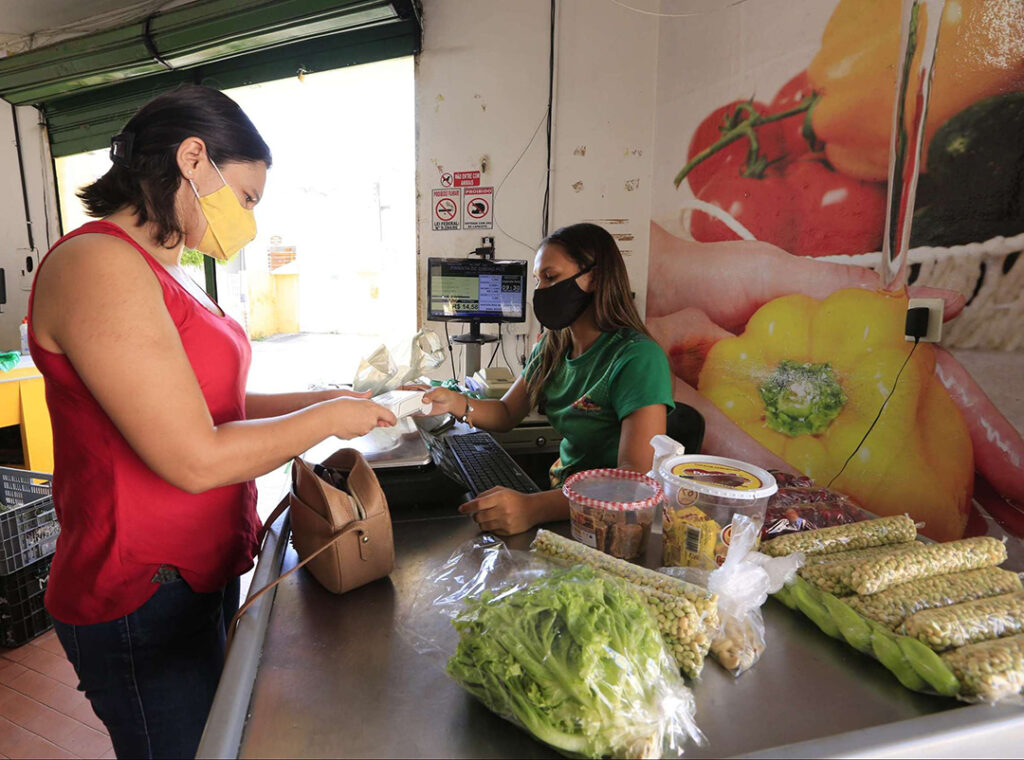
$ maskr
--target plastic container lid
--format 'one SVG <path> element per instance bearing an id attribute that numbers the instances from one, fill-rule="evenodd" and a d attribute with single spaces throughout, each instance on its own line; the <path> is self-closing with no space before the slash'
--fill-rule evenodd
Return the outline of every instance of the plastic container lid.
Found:
<path id="1" fill-rule="evenodd" d="M 721 457 L 698 455 L 682 455 L 666 459 L 660 466 L 659 474 L 665 481 L 675 486 L 714 497 L 754 501 L 770 497 L 777 492 L 778 487 L 774 477 L 764 469 L 738 460 Z"/>
<path id="2" fill-rule="evenodd" d="M 663 499 L 663 491 L 659 483 L 648 476 L 629 470 L 610 468 L 580 471 L 569 477 L 563 486 L 562 492 L 571 502 L 588 507 L 616 511 L 635 511 L 651 509 L 657 506 Z"/>

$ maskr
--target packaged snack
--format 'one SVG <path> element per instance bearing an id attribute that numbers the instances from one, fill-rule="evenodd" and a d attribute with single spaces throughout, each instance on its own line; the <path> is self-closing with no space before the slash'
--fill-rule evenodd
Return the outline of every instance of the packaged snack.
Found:
<path id="1" fill-rule="evenodd" d="M 742 515 L 752 519 L 760 533 L 768 500 L 777 488 L 774 478 L 766 470 L 735 460 L 720 457 L 678 455 L 663 458 L 657 466 L 658 477 L 664 487 L 666 498 L 663 525 L 663 564 L 667 566 L 686 566 L 713 570 L 725 562 L 732 536 L 733 516 Z M 657 453 L 659 447 L 652 441 Z"/>
<path id="2" fill-rule="evenodd" d="M 574 538 L 584 544 L 620 558 L 631 559 L 643 553 L 646 549 L 656 510 L 663 497 L 662 487 L 651 478 L 632 471 L 620 469 L 597 469 L 577 473 L 568 478 L 562 489 L 570 504 L 571 531 Z"/>

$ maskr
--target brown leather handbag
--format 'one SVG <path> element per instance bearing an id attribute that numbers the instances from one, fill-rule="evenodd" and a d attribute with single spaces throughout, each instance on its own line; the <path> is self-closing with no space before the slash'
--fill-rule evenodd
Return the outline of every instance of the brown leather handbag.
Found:
<path id="1" fill-rule="evenodd" d="M 290 509 L 292 541 L 301 561 L 278 579 L 252 594 L 235 616 L 228 630 L 228 647 L 239 618 L 257 599 L 304 565 L 329 592 L 341 594 L 388 575 L 394 569 L 394 547 L 391 518 L 385 496 L 371 467 L 356 449 L 341 449 L 318 465 L 311 465 L 297 456 L 292 463 L 292 485 L 288 495 L 265 522 L 261 542 L 268 530 L 286 509 Z"/>

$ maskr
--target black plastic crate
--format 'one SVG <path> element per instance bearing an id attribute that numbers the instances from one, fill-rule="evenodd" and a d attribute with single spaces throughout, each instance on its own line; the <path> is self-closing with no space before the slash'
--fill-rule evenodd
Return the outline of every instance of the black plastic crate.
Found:
<path id="1" fill-rule="evenodd" d="M 44 558 L 8 576 L 0 576 L 0 615 L 5 613 L 7 607 L 22 604 L 44 592 L 49 578 L 51 558 Z"/>
<path id="2" fill-rule="evenodd" d="M 0 576 L 6 576 L 18 571 L 35 561 L 53 554 L 59 530 L 51 494 L 52 475 L 11 468 L 0 467 Z"/>
<path id="3" fill-rule="evenodd" d="M 18 647 L 30 641 L 53 627 L 53 622 L 44 606 L 44 594 L 38 594 L 25 602 L 8 606 L 0 612 L 0 646 L 11 648 Z"/>

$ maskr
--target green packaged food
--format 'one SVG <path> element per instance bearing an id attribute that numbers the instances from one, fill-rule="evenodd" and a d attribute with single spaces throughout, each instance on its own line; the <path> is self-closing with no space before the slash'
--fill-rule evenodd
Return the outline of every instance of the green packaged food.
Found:
<path id="1" fill-rule="evenodd" d="M 1002 542 L 990 537 L 978 537 L 945 543 L 927 545 L 918 551 L 896 553 L 857 563 L 850 574 L 850 585 L 857 594 L 866 595 L 880 592 L 899 584 L 934 576 L 966 571 L 999 565 L 1006 560 L 1006 548 Z"/>
<path id="2" fill-rule="evenodd" d="M 921 641 L 937 651 L 941 651 L 983 641 L 1024 633 L 1024 591 L 975 600 L 919 612 L 906 619 L 900 628 L 900 632 Z"/>
<path id="3" fill-rule="evenodd" d="M 797 552 L 802 552 L 808 555 L 828 554 L 913 541 L 916 537 L 916 527 L 912 519 L 905 515 L 901 515 L 784 535 L 766 542 L 762 546 L 762 552 L 771 556 L 783 556 Z"/>
<path id="4" fill-rule="evenodd" d="M 851 597 L 845 600 L 848 605 L 864 616 L 894 629 L 910 616 L 921 611 L 987 597 L 1016 592 L 1024 590 L 1024 585 L 1017 574 L 994 567 L 931 577 L 901 584 L 876 594 Z"/>
<path id="5" fill-rule="evenodd" d="M 986 701 L 996 701 L 1021 694 L 1024 690 L 1024 634 L 967 645 L 941 655 L 942 659 L 961 682 L 963 693 Z"/>

